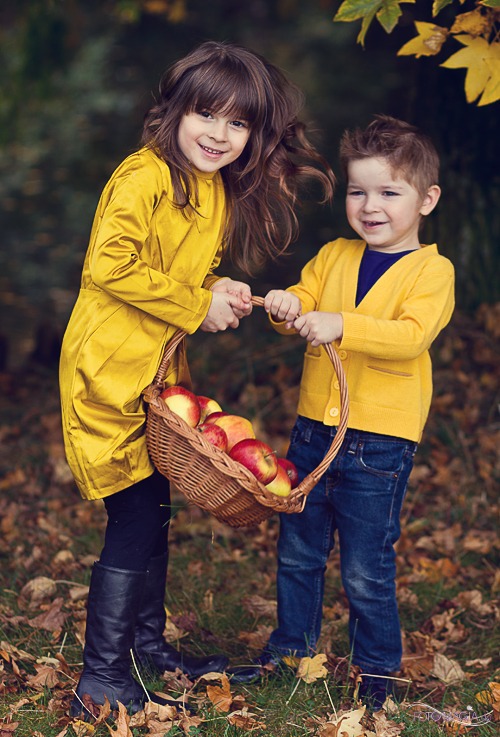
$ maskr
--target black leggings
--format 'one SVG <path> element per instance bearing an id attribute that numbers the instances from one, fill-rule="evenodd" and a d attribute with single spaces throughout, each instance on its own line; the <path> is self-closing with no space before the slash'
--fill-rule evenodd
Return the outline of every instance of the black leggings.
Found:
<path id="1" fill-rule="evenodd" d="M 108 516 L 104 547 L 100 557 L 100 563 L 105 566 L 134 571 L 146 571 L 150 558 L 160 556 L 168 551 L 168 529 L 170 517 L 170 492 L 168 480 L 156 470 L 153 475 L 121 491 L 104 498 L 104 502 Z"/>

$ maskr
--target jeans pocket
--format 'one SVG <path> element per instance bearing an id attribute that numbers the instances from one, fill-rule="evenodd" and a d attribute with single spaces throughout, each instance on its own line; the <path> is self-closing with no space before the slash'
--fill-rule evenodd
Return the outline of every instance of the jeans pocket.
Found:
<path id="1" fill-rule="evenodd" d="M 390 441 L 367 439 L 359 442 L 357 448 L 357 462 L 359 466 L 369 473 L 390 478 L 396 478 L 402 469 L 404 464 L 404 460 L 407 455 L 407 449 L 408 443 L 404 441 L 399 442 L 395 441 Z"/>
<path id="2" fill-rule="evenodd" d="M 308 422 L 299 416 L 296 421 L 290 435 L 289 449 L 294 449 L 299 447 L 307 441 L 306 435 L 308 428 Z"/>

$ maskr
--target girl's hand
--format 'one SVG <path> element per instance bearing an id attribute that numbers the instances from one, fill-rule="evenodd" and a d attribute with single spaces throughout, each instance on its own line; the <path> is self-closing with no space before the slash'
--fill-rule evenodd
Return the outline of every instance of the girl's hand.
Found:
<path id="1" fill-rule="evenodd" d="M 214 292 L 212 298 L 211 304 L 207 314 L 200 326 L 201 330 L 209 332 L 216 332 L 225 330 L 229 327 L 236 328 L 239 324 L 239 320 L 236 313 L 244 311 L 244 304 L 238 296 L 227 293 Z"/>
<path id="2" fill-rule="evenodd" d="M 266 296 L 264 302 L 264 307 L 267 313 L 270 313 L 276 321 L 286 321 L 286 328 L 294 327 L 294 320 L 301 315 L 302 310 L 302 306 L 299 298 L 291 293 L 284 290 L 271 290 Z"/>
<path id="3" fill-rule="evenodd" d="M 215 293 L 223 293 L 237 296 L 240 300 L 240 305 L 233 308 L 234 313 L 237 318 L 241 318 L 248 315 L 252 312 L 251 295 L 251 291 L 250 286 L 242 282 L 233 280 L 228 278 L 224 278 L 213 285 L 211 291 Z"/>
<path id="4" fill-rule="evenodd" d="M 342 314 L 316 311 L 311 311 L 297 318 L 294 322 L 293 326 L 297 332 L 315 347 L 323 344 L 330 343 L 342 338 L 343 334 L 343 319 Z"/>

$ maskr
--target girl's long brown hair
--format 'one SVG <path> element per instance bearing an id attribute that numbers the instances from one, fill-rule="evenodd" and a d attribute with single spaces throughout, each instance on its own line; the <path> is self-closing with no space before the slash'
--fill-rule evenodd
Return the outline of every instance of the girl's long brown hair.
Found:
<path id="1" fill-rule="evenodd" d="M 163 77 L 157 102 L 144 117 L 143 142 L 169 165 L 173 184 L 175 205 L 183 210 L 197 205 L 197 187 L 192 167 L 178 146 L 178 126 L 185 113 L 205 111 L 223 113 L 247 122 L 250 128 L 250 136 L 243 152 L 237 159 L 220 170 L 225 187 L 228 209 L 226 240 L 234 263 L 249 274 L 253 264 L 262 264 L 268 257 L 275 258 L 284 252 L 297 233 L 297 220 L 294 210 L 297 203 L 297 185 L 303 179 L 312 177 L 320 181 L 324 189 L 324 202 L 332 200 L 335 181 L 331 168 L 308 141 L 305 135 L 305 125 L 297 120 L 297 114 L 303 102 L 303 94 L 279 69 L 259 55 L 245 48 L 226 43 L 206 42 L 171 67 Z M 311 165 L 295 163 L 306 158 L 324 167 L 326 174 Z M 296 137 L 301 147 L 292 145 Z"/>

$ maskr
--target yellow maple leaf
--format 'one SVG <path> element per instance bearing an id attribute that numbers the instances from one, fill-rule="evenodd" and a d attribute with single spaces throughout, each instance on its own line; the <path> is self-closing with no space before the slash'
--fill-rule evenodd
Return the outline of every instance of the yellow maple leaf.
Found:
<path id="1" fill-rule="evenodd" d="M 419 35 L 408 42 L 398 51 L 398 55 L 415 55 L 417 59 L 422 56 L 428 56 L 437 54 L 440 50 L 449 33 L 447 29 L 438 26 L 432 23 L 415 21 L 415 25 Z"/>
<path id="2" fill-rule="evenodd" d="M 487 59 L 486 63 L 491 73 L 491 76 L 486 84 L 483 94 L 478 104 L 478 106 L 486 105 L 494 102 L 500 99 L 500 58 L 498 59 Z"/>
<path id="3" fill-rule="evenodd" d="M 306 683 L 311 683 L 319 679 L 327 676 L 327 671 L 323 664 L 327 661 L 327 656 L 324 654 L 318 654 L 312 658 L 308 657 L 305 657 L 300 660 L 296 674 L 297 678 L 303 679 Z"/>
<path id="4" fill-rule="evenodd" d="M 454 54 L 445 62 L 441 66 L 448 68 L 457 68 L 466 67 L 468 71 L 466 76 L 465 85 L 466 98 L 469 103 L 474 101 L 483 91 L 492 73 L 490 68 L 486 62 L 487 59 L 500 59 L 500 43 L 496 42 L 490 44 L 482 37 L 474 38 L 469 35 L 455 36 L 466 48 L 460 50 Z"/>
<path id="5" fill-rule="evenodd" d="M 473 11 L 457 15 L 450 31 L 451 34 L 467 33 L 474 37 L 483 35 L 487 35 L 490 33 L 493 21 L 492 15 L 483 15 L 478 7 L 477 8 Z"/>

